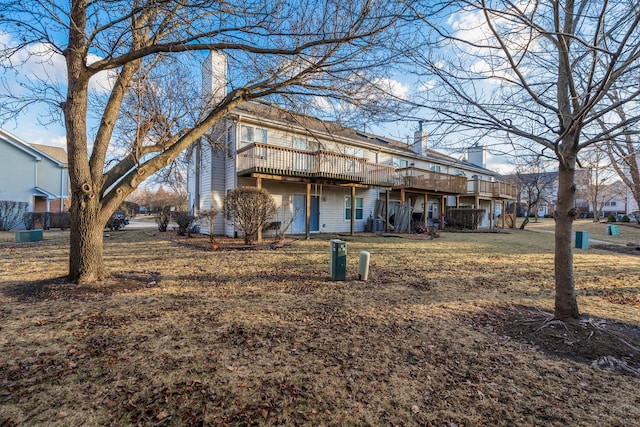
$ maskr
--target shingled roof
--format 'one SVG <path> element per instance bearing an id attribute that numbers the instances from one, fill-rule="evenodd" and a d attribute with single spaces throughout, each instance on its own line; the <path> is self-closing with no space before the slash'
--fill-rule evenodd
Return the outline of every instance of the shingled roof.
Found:
<path id="1" fill-rule="evenodd" d="M 325 133 L 337 137 L 348 138 L 352 140 L 357 140 L 382 147 L 401 151 L 412 156 L 416 155 L 411 145 L 403 142 L 346 127 L 332 121 L 327 121 L 303 114 L 284 109 L 259 104 L 252 102 L 246 102 L 234 108 L 232 112 L 240 115 L 246 114 L 258 120 L 265 119 L 284 125 L 299 127 L 311 132 L 315 131 Z M 481 170 L 494 174 L 494 172 L 490 170 L 433 150 L 427 149 L 426 153 L 428 158 L 462 166 L 463 167 Z"/>
<path id="2" fill-rule="evenodd" d="M 68 161 L 66 152 L 63 148 L 59 147 L 45 145 L 37 144 L 29 144 L 34 148 L 55 159 L 62 163 L 67 163 Z"/>

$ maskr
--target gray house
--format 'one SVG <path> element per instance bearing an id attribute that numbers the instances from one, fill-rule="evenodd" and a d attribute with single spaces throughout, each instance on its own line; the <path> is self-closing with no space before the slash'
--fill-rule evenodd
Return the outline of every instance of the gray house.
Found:
<path id="1" fill-rule="evenodd" d="M 28 210 L 35 212 L 64 212 L 69 202 L 69 178 L 66 151 L 62 148 L 44 145 L 28 144 L 17 137 L 0 128 L 0 200 L 27 202 L 29 206 Z"/>

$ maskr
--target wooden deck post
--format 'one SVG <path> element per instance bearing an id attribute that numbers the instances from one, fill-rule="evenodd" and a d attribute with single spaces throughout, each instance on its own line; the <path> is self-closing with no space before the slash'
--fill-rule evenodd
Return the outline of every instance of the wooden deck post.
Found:
<path id="1" fill-rule="evenodd" d="M 428 193 L 425 192 L 424 195 L 423 215 L 423 226 L 424 230 L 427 230 L 428 226 Z"/>
<path id="2" fill-rule="evenodd" d="M 390 231 L 388 230 L 389 218 L 389 204 L 390 194 L 389 190 L 385 190 L 385 218 L 384 231 L 386 232 Z"/>
<path id="3" fill-rule="evenodd" d="M 494 220 L 494 216 L 495 200 L 491 199 L 490 201 L 489 212 L 489 227 L 490 231 L 492 231 L 494 227 L 493 228 Z"/>
<path id="4" fill-rule="evenodd" d="M 260 228 L 258 229 L 257 238 L 257 243 L 262 243 L 262 228 Z M 257 177 L 256 180 L 256 187 L 259 189 L 263 188 L 262 187 L 262 179 L 261 177 Z"/>
<path id="5" fill-rule="evenodd" d="M 446 200 L 444 195 L 440 195 L 440 224 L 439 228 L 444 230 L 445 226 L 444 221 L 446 204 L 445 201 Z"/>

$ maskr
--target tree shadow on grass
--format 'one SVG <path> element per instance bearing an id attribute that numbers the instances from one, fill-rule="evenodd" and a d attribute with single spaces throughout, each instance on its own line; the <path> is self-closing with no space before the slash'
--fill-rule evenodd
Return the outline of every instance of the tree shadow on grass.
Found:
<path id="1" fill-rule="evenodd" d="M 640 376 L 640 327 L 619 322 L 609 319 L 583 315 L 577 322 L 562 322 L 554 319 L 552 312 L 521 305 L 504 307 L 496 307 L 492 310 L 479 313 L 472 318 L 475 325 L 484 328 L 491 328 L 495 333 L 507 336 L 515 340 L 532 346 L 558 358 L 567 359 L 587 364 L 594 368 L 614 370 L 627 375 Z"/>
<path id="2" fill-rule="evenodd" d="M 39 302 L 48 300 L 81 299 L 112 295 L 116 293 L 125 293 L 158 286 L 160 279 L 159 272 L 141 271 L 123 271 L 111 273 L 110 277 L 101 282 L 80 285 L 70 282 L 66 276 L 50 278 L 28 282 L 16 282 L 5 285 L 1 291 L 6 297 L 21 302 Z"/>

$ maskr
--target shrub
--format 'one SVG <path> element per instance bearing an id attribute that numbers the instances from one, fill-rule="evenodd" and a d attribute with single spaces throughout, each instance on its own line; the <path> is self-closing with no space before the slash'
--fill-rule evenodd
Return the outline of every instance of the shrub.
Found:
<path id="1" fill-rule="evenodd" d="M 50 219 L 49 228 L 58 228 L 64 230 L 70 228 L 71 220 L 71 212 L 51 212 L 49 215 Z"/>
<path id="2" fill-rule="evenodd" d="M 171 218 L 171 214 L 169 210 L 165 209 L 161 211 L 156 219 L 157 225 L 158 223 L 158 230 L 161 232 L 166 232 L 167 230 L 168 225 Z"/>
<path id="3" fill-rule="evenodd" d="M 203 210 L 199 212 L 199 216 L 205 219 L 207 219 L 208 223 L 208 232 L 209 240 L 213 243 L 215 238 L 214 237 L 214 226 L 215 220 L 219 212 L 215 209 L 209 209 L 207 210 Z"/>
<path id="4" fill-rule="evenodd" d="M 58 228 L 62 230 L 70 228 L 71 218 L 71 212 L 25 212 L 22 219 L 26 229 L 30 230 L 35 229 L 43 229 Z"/>
<path id="5" fill-rule="evenodd" d="M 616 222 L 617 220 L 616 216 L 615 216 L 612 214 L 610 214 L 607 219 L 607 222 Z"/>
<path id="6" fill-rule="evenodd" d="M 267 190 L 254 187 L 239 187 L 230 191 L 225 198 L 224 205 L 225 217 L 231 222 L 243 233 L 245 244 L 249 245 L 254 243 L 257 239 L 258 233 L 263 227 L 271 221 L 276 211 L 276 206 L 273 198 Z"/>
<path id="7" fill-rule="evenodd" d="M 10 230 L 18 226 L 21 222 L 28 208 L 28 202 L 6 201 L 0 201 L 0 230 L 5 231 Z"/>
<path id="8" fill-rule="evenodd" d="M 182 236 L 188 234 L 191 226 L 196 219 L 187 212 L 183 211 L 175 211 L 172 215 L 173 220 L 177 223 L 178 227 L 177 233 Z"/>
<path id="9" fill-rule="evenodd" d="M 625 223 L 629 223 L 630 222 L 630 218 L 626 215 L 625 215 L 621 218 L 621 222 Z"/>

